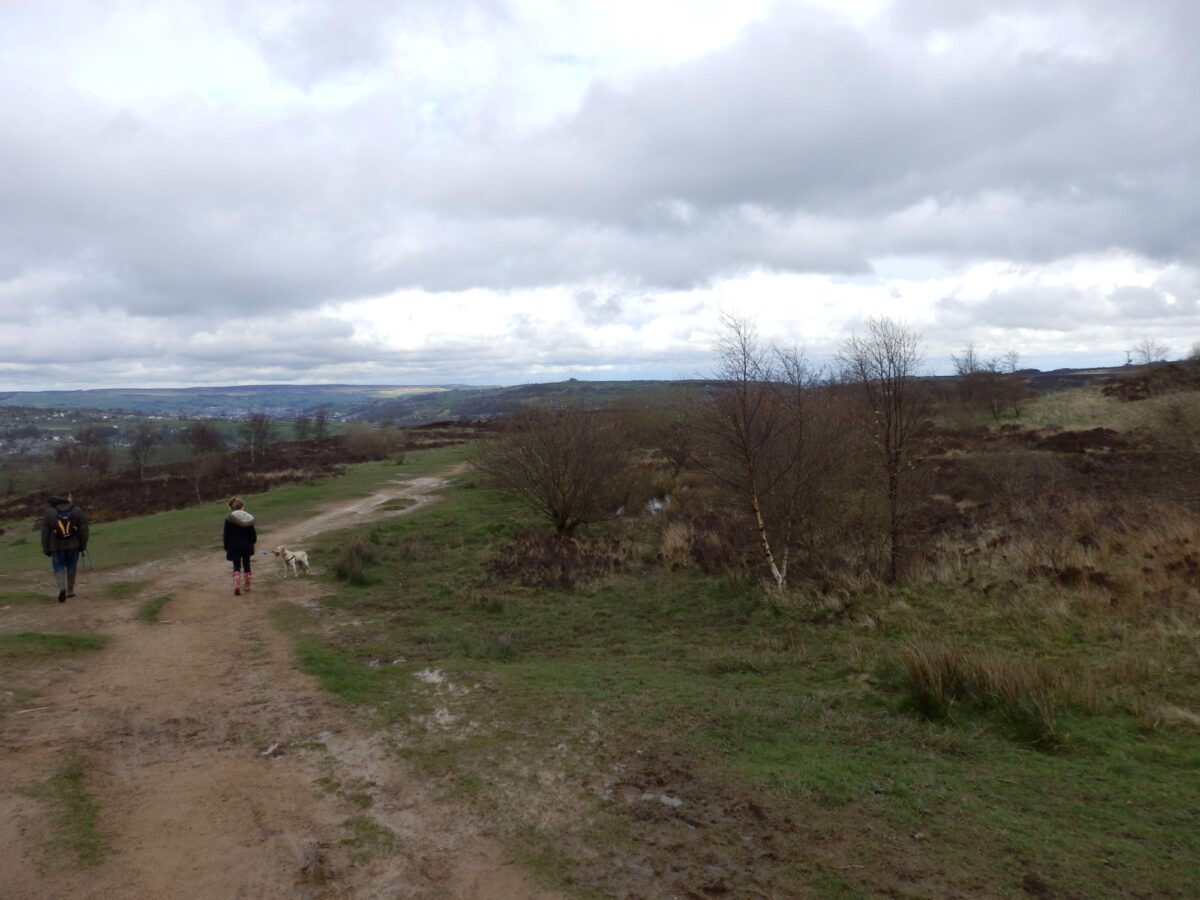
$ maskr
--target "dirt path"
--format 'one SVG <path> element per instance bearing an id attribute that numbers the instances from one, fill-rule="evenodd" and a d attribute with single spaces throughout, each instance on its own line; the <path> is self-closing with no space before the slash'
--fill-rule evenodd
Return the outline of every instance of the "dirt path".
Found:
<path id="1" fill-rule="evenodd" d="M 293 664 L 290 643 L 270 623 L 266 610 L 278 599 L 312 603 L 317 593 L 314 582 L 281 579 L 277 562 L 259 559 L 253 595 L 231 597 L 226 564 L 218 553 L 203 553 L 171 565 L 161 561 L 105 576 L 108 580 L 149 579 L 153 584 L 138 598 L 120 601 L 98 599 L 100 577 L 82 582 L 81 596 L 65 605 L 23 605 L 0 611 L 0 632 L 93 630 L 111 639 L 107 649 L 31 671 L 44 690 L 0 725 L 0 898 L 532 898 L 558 896 L 539 887 L 469 813 L 436 798 L 417 773 L 388 750 L 386 738 L 363 731 Z M 86 761 L 86 785 L 96 799 L 111 850 L 97 866 L 81 871 L 66 853 L 49 849 L 50 828 L 44 802 L 28 795 L 27 788 L 52 776 L 73 754 Z M 375 495 L 260 534 L 260 548 L 300 542 L 318 532 L 387 514 L 382 506 L 400 498 L 415 502 L 404 513 L 433 501 L 444 479 L 428 478 L 391 486 Z M 132 619 L 140 601 L 165 593 L 174 596 L 154 626 Z"/>

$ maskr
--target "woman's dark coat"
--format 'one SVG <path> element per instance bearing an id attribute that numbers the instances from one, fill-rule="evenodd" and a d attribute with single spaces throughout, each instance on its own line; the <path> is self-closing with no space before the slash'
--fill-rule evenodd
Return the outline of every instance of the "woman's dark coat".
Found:
<path id="1" fill-rule="evenodd" d="M 224 524 L 224 546 L 227 560 L 231 561 L 253 555 L 257 538 L 253 516 L 243 510 L 235 510 L 226 517 Z"/>

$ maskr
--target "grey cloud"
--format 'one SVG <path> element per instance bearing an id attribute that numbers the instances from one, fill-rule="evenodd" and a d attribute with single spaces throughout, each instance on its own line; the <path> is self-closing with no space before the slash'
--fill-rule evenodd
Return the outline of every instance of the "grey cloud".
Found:
<path id="1" fill-rule="evenodd" d="M 1193 297 L 1180 300 L 1168 297 L 1163 291 L 1155 288 L 1135 286 L 1122 286 L 1113 291 L 1110 298 L 1116 310 L 1121 317 L 1136 320 L 1149 320 L 1190 316 L 1200 311 L 1200 298 Z"/>
<path id="2" fill-rule="evenodd" d="M 588 324 L 597 326 L 609 324 L 621 318 L 624 309 L 621 299 L 615 295 L 601 299 L 594 290 L 583 290 L 575 293 L 572 298 L 575 305 L 583 315 L 585 320 Z"/>
<path id="3" fill-rule="evenodd" d="M 695 63 L 646 77 L 629 89 L 597 85 L 578 114 L 560 128 L 510 147 L 502 144 L 450 162 L 454 177 L 430 181 L 431 203 L 450 209 L 489 208 L 504 216 L 535 211 L 566 222 L 601 222 L 637 235 L 674 235 L 686 243 L 710 216 L 764 207 L 784 218 L 805 213 L 843 231 L 846 257 L 855 246 L 875 254 L 926 252 L 1039 259 L 1120 246 L 1160 258 L 1195 257 L 1200 249 L 1196 179 L 1200 145 L 1196 98 L 1185 76 L 1196 68 L 1190 47 L 1171 33 L 1187 30 L 1187 8 L 1165 4 L 1149 35 L 1141 13 L 1107 4 L 1091 27 L 1100 44 L 1096 56 L 967 48 L 943 59 L 924 52 L 924 37 L 856 32 L 809 14 L 785 14 L 749 30 L 743 42 Z M 901 230 L 887 228 L 886 219 L 922 203 L 934 203 L 939 215 Z M 977 209 L 996 197 L 1004 201 L 1003 220 L 956 221 L 956 209 Z M 698 252 L 691 261 L 698 281 L 720 267 Z M 1139 44 L 1111 38 L 1133 19 Z M 953 219 L 954 238 L 947 244 L 943 219 Z M 1045 26 L 1051 30 L 1064 24 L 1051 10 Z"/>
<path id="4" fill-rule="evenodd" d="M 7 202 L 0 216 L 0 276 L 32 266 L 84 273 L 121 284 L 115 303 L 143 311 L 307 305 L 405 287 L 448 289 L 587 283 L 604 277 L 647 288 L 687 288 L 719 276 L 756 269 L 862 273 L 872 257 L 900 254 L 1040 260 L 1119 247 L 1167 260 L 1200 258 L 1199 104 L 1180 76 L 1196 67 L 1176 31 L 1187 8 L 1165 4 L 1152 31 L 1138 16 L 1137 44 L 1102 45 L 1093 59 L 1054 53 L 928 57 L 921 33 L 858 32 L 814 14 L 782 10 L 729 48 L 673 70 L 646 75 L 627 89 L 598 83 L 575 115 L 554 128 L 520 138 L 505 126 L 483 134 L 455 118 L 432 136 L 420 120 L 420 97 L 389 89 L 344 110 L 251 116 L 193 97 L 154 111 L 105 111 L 66 91 L 39 87 L 0 128 L 0 179 Z M 320 55 L 342 38 L 322 25 L 334 7 L 302 3 L 287 40 L 323 59 L 317 70 L 336 72 L 338 63 Z M 365 0 L 338 21 L 377 24 L 355 53 L 369 60 L 392 19 Z M 1136 15 L 1105 4 L 1095 27 L 1098 42 Z M 934 22 L 938 3 L 912 6 Z M 12 99 L 17 84 L 5 84 L 0 69 L 0 93 Z"/>
<path id="5" fill-rule="evenodd" d="M 1022 329 L 1037 331 L 1084 332 L 1091 328 L 1146 327 L 1160 331 L 1200 325 L 1200 297 L 1172 301 L 1164 291 L 1156 287 L 1124 286 L 1105 292 L 1066 285 L 1045 285 L 1033 284 L 995 292 L 980 300 L 965 300 L 958 296 L 945 297 L 936 304 L 936 312 L 941 325 L 968 334 L 976 328 Z"/>
<path id="6" fill-rule="evenodd" d="M 971 327 L 977 326 L 1042 330 L 1070 331 L 1094 319 L 1098 310 L 1098 299 L 1076 288 L 1043 287 L 1042 286 L 1017 288 L 992 294 L 980 302 L 967 302 L 957 298 L 946 298 L 938 303 L 939 311 Z"/>
<path id="7" fill-rule="evenodd" d="M 306 88 L 330 80 L 386 66 L 393 59 L 395 34 L 404 31 L 455 31 L 467 17 L 477 16 L 497 26 L 507 19 L 503 4 L 489 0 L 439 0 L 433 3 L 420 0 L 304 0 L 298 3 L 252 4 L 232 3 L 226 8 L 230 19 L 253 34 L 265 61 L 281 76 Z"/>

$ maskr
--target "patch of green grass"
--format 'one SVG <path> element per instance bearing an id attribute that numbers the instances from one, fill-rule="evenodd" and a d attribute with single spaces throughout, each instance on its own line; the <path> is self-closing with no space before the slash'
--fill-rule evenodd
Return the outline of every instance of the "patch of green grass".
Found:
<path id="1" fill-rule="evenodd" d="M 350 831 L 349 835 L 341 840 L 341 844 L 351 849 L 351 859 L 359 862 L 375 858 L 388 857 L 396 852 L 396 835 L 391 829 L 378 823 L 368 817 L 356 817 L 345 821 L 342 825 Z"/>
<path id="2" fill-rule="evenodd" d="M 151 582 L 147 580 L 132 580 L 128 581 L 118 581 L 107 584 L 104 589 L 105 596 L 112 599 L 128 599 L 142 592 Z"/>
<path id="3" fill-rule="evenodd" d="M 412 678 L 411 670 L 407 667 L 384 665 L 373 666 L 359 658 L 350 656 L 329 647 L 317 637 L 306 634 L 298 634 L 293 637 L 298 667 L 317 678 L 323 688 L 349 703 L 369 708 L 375 720 L 383 725 L 412 714 L 427 706 L 406 689 Z"/>
<path id="4" fill-rule="evenodd" d="M 517 859 L 542 883 L 581 900 L 602 900 L 610 895 L 578 884 L 567 862 L 553 840 L 543 833 L 531 828 L 520 828 L 516 842 Z"/>
<path id="5" fill-rule="evenodd" d="M 99 827 L 98 819 L 99 809 L 98 804 L 88 791 L 85 782 L 87 763 L 82 757 L 72 756 L 49 780 L 28 789 L 28 794 L 47 803 L 52 835 L 52 845 L 49 849 L 57 855 L 63 852 L 69 854 L 76 863 L 83 867 L 91 867 L 100 863 L 110 849 L 107 840 Z"/>
<path id="6" fill-rule="evenodd" d="M 140 620 L 144 622 L 151 623 L 157 621 L 158 615 L 166 604 L 172 599 L 172 595 L 163 595 L 147 601 L 140 605 L 135 615 Z"/>
<path id="7" fill-rule="evenodd" d="M 861 887 L 837 872 L 823 871 L 814 873 L 810 882 L 810 886 L 815 896 L 828 900 L 859 900 L 872 896 Z"/>
<path id="8" fill-rule="evenodd" d="M 1105 427 L 1121 431 L 1161 426 L 1169 414 L 1181 415 L 1193 423 L 1200 415 L 1200 393 L 1193 392 L 1165 394 L 1139 401 L 1125 401 L 1103 395 L 1101 385 L 1083 387 L 1053 392 L 1035 397 L 1023 405 L 1021 415 L 1014 421 L 1030 427 L 1096 428 Z"/>
<path id="9" fill-rule="evenodd" d="M 317 621 L 311 611 L 297 604 L 289 602 L 282 602 L 274 605 L 268 610 L 268 616 L 277 629 L 286 634 L 297 634 Z"/>
<path id="10" fill-rule="evenodd" d="M 365 810 L 371 808 L 374 804 L 373 798 L 368 794 L 360 792 L 352 792 L 343 794 L 344 799 L 353 805 Z"/>
<path id="11" fill-rule="evenodd" d="M 98 635 L 75 633 L 52 633 L 22 632 L 11 634 L 0 634 L 0 658 L 27 657 L 37 657 L 101 649 L 107 642 L 107 638 Z"/>
<path id="12" fill-rule="evenodd" d="M 11 604 L 38 603 L 51 603 L 56 602 L 56 598 L 52 593 L 48 592 L 44 594 L 30 591 L 18 591 L 14 592 L 0 592 L 0 606 Z"/>

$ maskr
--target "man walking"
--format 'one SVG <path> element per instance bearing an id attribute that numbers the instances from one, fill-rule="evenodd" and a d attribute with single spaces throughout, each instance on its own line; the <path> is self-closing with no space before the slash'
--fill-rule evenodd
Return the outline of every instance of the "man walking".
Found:
<path id="1" fill-rule="evenodd" d="M 50 506 L 43 519 L 41 533 L 42 550 L 45 555 L 50 557 L 55 580 L 59 589 L 58 600 L 61 604 L 69 597 L 74 597 L 77 567 L 80 554 L 86 551 L 88 539 L 88 524 L 83 511 L 73 503 L 70 497 L 65 498 L 54 496 L 49 499 Z"/>

